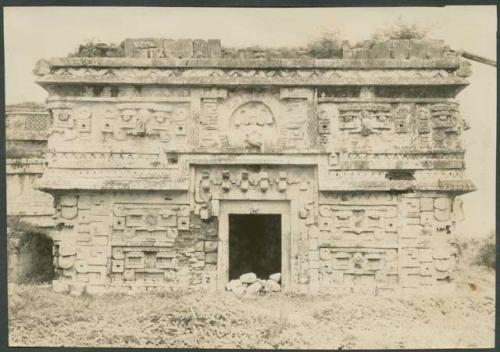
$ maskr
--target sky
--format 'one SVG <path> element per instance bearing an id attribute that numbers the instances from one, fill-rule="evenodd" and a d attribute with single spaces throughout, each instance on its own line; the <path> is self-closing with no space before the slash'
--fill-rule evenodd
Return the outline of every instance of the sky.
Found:
<path id="1" fill-rule="evenodd" d="M 319 37 L 324 32 L 338 32 L 340 36 L 352 43 L 370 38 L 373 33 L 397 21 L 413 23 L 427 30 L 429 37 L 444 40 L 453 50 L 461 49 L 496 60 L 496 6 L 449 6 L 428 8 L 290 8 L 286 9 L 224 8 L 209 8 L 57 7 L 4 7 L 5 80 L 6 104 L 28 101 L 43 102 L 47 96 L 46 92 L 34 83 L 33 69 L 37 60 L 41 58 L 63 57 L 77 48 L 80 43 L 91 39 L 119 44 L 124 38 L 159 37 L 168 38 L 221 39 L 222 45 L 227 47 L 262 46 L 300 46 Z M 462 114 L 472 128 L 464 133 L 467 172 L 470 178 L 478 187 L 478 191 L 463 196 L 466 219 L 459 227 L 465 235 L 483 236 L 495 228 L 496 72 L 496 68 L 472 62 L 473 75 L 469 78 L 470 85 L 457 96 Z"/>

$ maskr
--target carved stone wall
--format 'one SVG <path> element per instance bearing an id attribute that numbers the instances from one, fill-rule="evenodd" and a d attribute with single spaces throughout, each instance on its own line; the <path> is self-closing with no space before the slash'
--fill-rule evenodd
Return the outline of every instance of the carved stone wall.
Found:
<path id="1" fill-rule="evenodd" d="M 76 194 L 64 194 L 56 198 L 57 230 L 53 237 L 55 241 L 54 260 L 60 279 L 56 284 L 60 290 L 78 289 L 78 285 L 85 284 L 94 292 L 102 291 L 106 286 L 127 287 L 164 286 L 175 287 L 193 285 L 202 285 L 209 288 L 215 284 L 215 279 L 211 279 L 210 272 L 215 272 L 217 245 L 215 223 L 201 225 L 198 217 L 191 215 L 185 197 L 179 194 L 157 193 L 114 194 L 98 192 L 83 192 Z"/>
<path id="2" fill-rule="evenodd" d="M 6 170 L 7 216 L 15 216 L 32 225 L 46 227 L 52 225 L 51 218 L 53 211 L 53 204 L 52 197 L 48 194 L 35 189 L 35 183 L 42 175 L 46 167 L 45 153 L 46 153 L 48 133 L 51 125 L 50 114 L 42 104 L 24 103 L 6 106 L 5 120 L 6 124 Z"/>
<path id="3" fill-rule="evenodd" d="M 325 288 L 348 287 L 355 285 L 359 282 L 364 286 L 381 289 L 394 289 L 398 284 L 404 288 L 413 288 L 436 285 L 450 280 L 456 261 L 456 254 L 454 230 L 456 222 L 463 220 L 462 202 L 460 198 L 451 197 L 445 193 L 421 192 L 417 193 L 383 194 L 326 194 L 321 198 L 319 232 L 322 284 Z"/>
<path id="4" fill-rule="evenodd" d="M 452 279 L 454 263 L 454 228 L 462 217 L 460 195 L 476 188 L 466 177 L 461 133 L 468 128 L 454 96 L 467 85 L 468 66 L 440 42 L 393 41 L 380 45 L 354 47 L 344 46 L 342 58 L 325 60 L 271 58 L 267 60 L 229 58 L 217 41 L 145 39 L 125 41 L 125 58 L 65 58 L 39 62 L 35 70 L 37 82 L 49 92 L 47 103 L 52 119 L 47 149 L 47 167 L 37 187 L 55 196 L 58 222 L 54 235 L 59 278 L 53 286 L 61 290 L 96 292 L 111 287 L 176 287 L 184 285 L 222 290 L 228 279 L 228 214 L 274 213 L 282 216 L 282 286 L 287 290 L 310 293 L 335 289 L 395 290 L 439 285 Z"/>

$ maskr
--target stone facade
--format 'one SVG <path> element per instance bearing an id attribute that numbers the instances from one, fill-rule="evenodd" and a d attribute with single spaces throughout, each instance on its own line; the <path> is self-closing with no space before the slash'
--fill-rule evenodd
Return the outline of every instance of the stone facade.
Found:
<path id="1" fill-rule="evenodd" d="M 35 69 L 38 83 L 50 93 L 46 103 L 53 119 L 47 149 L 48 166 L 38 184 L 39 189 L 50 193 L 56 201 L 55 261 L 59 279 L 53 283 L 56 289 L 95 292 L 111 287 L 188 286 L 223 290 L 229 279 L 229 214 L 279 214 L 281 219 L 282 289 L 301 293 L 365 287 L 384 289 L 431 287 L 451 280 L 456 257 L 454 246 L 455 224 L 463 218 L 460 195 L 475 189 L 465 175 L 461 132 L 467 128 L 454 97 L 467 85 L 468 65 L 438 41 L 393 41 L 361 48 L 344 45 L 341 59 L 226 58 L 219 41 L 138 39 L 124 41 L 125 58 L 80 57 L 40 60 Z"/>
<path id="2" fill-rule="evenodd" d="M 19 239 L 26 234 L 25 228 L 42 233 L 53 226 L 53 198 L 48 194 L 35 189 L 35 183 L 42 175 L 46 167 L 45 154 L 50 125 L 50 115 L 43 105 L 31 103 L 8 105 L 5 112 L 6 134 L 6 176 L 7 212 L 8 226 L 6 233 L 8 241 L 8 276 L 9 282 L 16 282 L 23 277 L 25 273 L 38 264 L 36 254 L 30 259 L 30 253 L 22 253 L 20 246 L 25 242 Z M 16 223 L 16 228 L 9 227 L 12 222 Z M 22 223 L 23 230 L 19 229 L 19 223 Z"/>
<path id="3" fill-rule="evenodd" d="M 7 196 L 7 215 L 20 217 L 25 221 L 40 226 L 52 226 L 51 217 L 54 213 L 52 197 L 48 194 L 34 189 L 34 182 L 41 177 L 46 166 L 45 154 L 50 124 L 50 115 L 43 105 L 29 104 L 7 106 L 5 118 L 6 124 L 6 160 Z"/>

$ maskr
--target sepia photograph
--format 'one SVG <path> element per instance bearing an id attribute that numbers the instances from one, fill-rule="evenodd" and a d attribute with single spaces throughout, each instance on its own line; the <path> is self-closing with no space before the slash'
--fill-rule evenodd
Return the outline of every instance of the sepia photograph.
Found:
<path id="1" fill-rule="evenodd" d="M 35 347 L 235 349 L 382 349 L 495 348 L 497 57 L 497 7 L 493 5 L 413 7 L 136 7 L 8 6 L 3 8 L 5 93 L 5 216 L 8 347 Z"/>

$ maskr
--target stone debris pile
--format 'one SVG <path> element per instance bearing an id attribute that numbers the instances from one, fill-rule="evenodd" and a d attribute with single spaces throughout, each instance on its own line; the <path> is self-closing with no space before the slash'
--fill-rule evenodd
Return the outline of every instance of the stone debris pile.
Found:
<path id="1" fill-rule="evenodd" d="M 256 274 L 252 273 L 245 273 L 240 276 L 239 279 L 234 279 L 229 282 L 226 286 L 226 290 L 233 292 L 236 296 L 249 295 L 262 295 L 269 294 L 281 291 L 281 273 L 270 274 L 269 279 L 261 279 L 257 278 Z"/>

